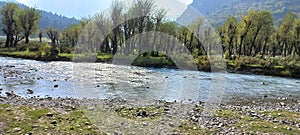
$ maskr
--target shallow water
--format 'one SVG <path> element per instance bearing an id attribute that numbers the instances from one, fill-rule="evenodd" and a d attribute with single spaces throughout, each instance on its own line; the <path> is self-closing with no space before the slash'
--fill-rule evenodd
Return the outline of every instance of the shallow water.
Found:
<path id="1" fill-rule="evenodd" d="M 246 75 L 226 73 L 213 73 L 190 71 L 183 71 L 172 69 L 159 69 L 135 67 L 98 63 L 83 63 L 61 62 L 44 62 L 4 57 L 0 57 L 1 74 L 0 75 L 0 88 L 3 88 L 2 93 L 13 91 L 16 94 L 26 97 L 31 97 L 35 96 L 44 97 L 63 97 L 86 98 L 98 98 L 102 99 L 120 97 L 125 99 L 142 100 L 159 100 L 157 99 L 172 101 L 176 100 L 181 101 L 190 100 L 195 101 L 220 100 L 233 100 L 233 97 L 243 98 L 244 97 L 261 97 L 266 95 L 271 98 L 284 97 L 300 97 L 300 79 L 294 79 L 254 75 Z M 27 93 L 28 89 L 33 90 L 33 94 Z"/>

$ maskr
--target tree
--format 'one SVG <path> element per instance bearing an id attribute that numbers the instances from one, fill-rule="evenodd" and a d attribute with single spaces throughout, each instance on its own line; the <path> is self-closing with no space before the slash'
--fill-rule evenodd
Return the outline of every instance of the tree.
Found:
<path id="1" fill-rule="evenodd" d="M 59 37 L 59 33 L 58 30 L 55 29 L 51 27 L 49 27 L 46 31 L 46 33 L 50 39 L 51 41 L 52 48 L 55 48 L 56 46 L 56 41 L 57 41 Z"/>
<path id="2" fill-rule="evenodd" d="M 293 37 L 291 32 L 292 32 L 293 27 L 295 19 L 296 18 L 294 14 L 290 12 L 284 17 L 284 18 L 282 22 L 279 27 L 279 34 L 280 38 L 282 41 L 282 48 L 281 46 L 282 51 L 282 55 L 285 56 L 289 55 L 291 52 L 292 48 L 288 42 L 292 39 L 290 38 Z"/>
<path id="3" fill-rule="evenodd" d="M 26 8 L 22 10 L 19 10 L 16 15 L 17 25 L 21 27 L 24 34 L 25 40 L 25 44 L 28 44 L 29 42 L 29 36 L 34 33 L 38 30 L 39 21 L 41 17 L 40 14 L 40 12 L 34 8 Z"/>
<path id="4" fill-rule="evenodd" d="M 132 8 L 135 17 L 137 17 L 137 21 L 138 33 L 141 34 L 144 32 L 145 26 L 146 25 L 145 21 L 147 20 L 154 8 L 154 1 L 150 0 L 137 0 L 139 1 L 135 1 L 135 3 Z M 138 44 L 138 54 L 142 53 L 141 52 L 142 46 L 142 42 L 143 36 L 141 35 L 139 35 Z"/>
<path id="5" fill-rule="evenodd" d="M 38 32 L 39 42 L 41 43 L 42 42 L 43 34 L 43 30 L 41 30 Z"/>
<path id="6" fill-rule="evenodd" d="M 294 42 L 297 54 L 300 56 L 300 19 L 297 19 L 294 24 L 294 35 L 295 41 Z"/>
<path id="7" fill-rule="evenodd" d="M 224 53 L 226 49 L 228 53 L 228 55 L 230 58 L 233 53 L 234 45 L 234 40 L 236 40 L 237 26 L 237 22 L 235 17 L 232 16 L 228 18 L 223 27 L 220 28 L 222 33 L 224 34 L 220 36 L 222 37 L 220 38 L 223 38 L 223 42 L 225 50 L 224 49 Z"/>
<path id="8" fill-rule="evenodd" d="M 2 19 L 1 17 L 2 25 L 2 30 L 6 36 L 6 40 L 5 47 L 11 47 L 13 45 L 14 37 L 13 37 L 15 34 L 17 30 L 17 24 L 14 16 L 15 16 L 18 11 L 20 9 L 18 5 L 14 3 L 7 3 L 2 7 L 1 11 Z"/>
<path id="9" fill-rule="evenodd" d="M 259 34 L 266 34 L 269 36 L 265 39 L 268 40 L 270 33 L 268 33 L 274 24 L 273 23 L 273 18 L 270 12 L 266 11 L 250 11 L 248 14 L 248 16 L 252 23 L 251 22 L 249 33 L 247 37 L 250 43 L 250 45 L 248 49 L 248 55 L 255 55 L 259 53 L 257 52 L 261 52 L 261 44 L 257 41 L 259 37 L 260 36 L 264 36 Z M 254 49 L 254 54 L 252 53 Z"/>
<path id="10" fill-rule="evenodd" d="M 109 40 L 109 34 L 111 31 L 110 32 L 111 27 L 111 23 L 107 16 L 103 13 L 99 13 L 101 14 L 97 14 L 94 19 L 95 19 L 96 25 L 98 30 L 100 31 L 99 34 L 101 42 L 100 45 L 100 51 L 103 52 L 110 52 L 111 50 L 110 51 Z"/>
<path id="11" fill-rule="evenodd" d="M 241 56 L 242 54 L 242 47 L 243 49 L 243 53 L 245 56 L 246 52 L 246 45 L 244 44 L 245 40 L 246 37 L 250 29 L 251 24 L 252 24 L 251 20 L 248 16 L 244 16 L 238 25 L 238 30 L 239 42 L 240 40 L 239 44 L 238 55 Z"/>
<path id="12" fill-rule="evenodd" d="M 118 45 L 118 39 L 120 28 L 120 26 L 119 26 L 122 21 L 122 17 L 123 7 L 122 3 L 119 1 L 116 0 L 112 2 L 111 7 L 111 17 L 113 25 L 113 30 L 112 41 L 112 45 L 113 53 L 114 55 L 117 51 Z"/>

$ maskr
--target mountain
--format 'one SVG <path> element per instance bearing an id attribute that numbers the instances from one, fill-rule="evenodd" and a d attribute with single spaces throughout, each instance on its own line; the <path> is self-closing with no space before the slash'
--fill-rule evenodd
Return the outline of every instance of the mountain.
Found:
<path id="1" fill-rule="evenodd" d="M 223 24 L 229 16 L 235 16 L 239 18 L 242 16 L 247 14 L 249 10 L 266 10 L 271 12 L 274 16 L 274 20 L 276 24 L 279 24 L 280 20 L 284 17 L 286 13 L 291 12 L 295 13 L 299 18 L 300 14 L 300 0 L 194 0 L 192 4 L 190 4 L 188 9 L 178 18 L 178 21 L 188 22 L 190 23 L 196 15 L 198 17 L 197 12 L 202 14 L 204 16 L 215 26 L 217 26 Z"/>
<path id="2" fill-rule="evenodd" d="M 67 27 L 73 24 L 77 24 L 80 21 L 74 18 L 68 18 L 64 16 L 41 10 L 39 10 L 41 14 L 42 18 L 41 18 L 39 26 L 40 26 L 40 29 L 44 29 L 51 26 L 59 30 L 62 30 Z M 7 2 L 0 1 L 0 7 L 1 9 L 3 5 L 7 3 Z M 21 8 L 26 8 L 27 6 L 23 4 L 19 3 L 18 3 Z M 10 2 L 16 2 L 11 0 Z M 2 34 L 2 30 L 1 32 L 0 34 Z M 1 26 L 1 22 L 0 24 Z"/>

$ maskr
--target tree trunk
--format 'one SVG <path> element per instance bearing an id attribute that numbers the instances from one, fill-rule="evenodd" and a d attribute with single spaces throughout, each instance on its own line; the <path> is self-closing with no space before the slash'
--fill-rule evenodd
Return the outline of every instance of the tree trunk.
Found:
<path id="1" fill-rule="evenodd" d="M 6 48 L 10 47 L 10 35 L 7 35 L 6 38 L 5 46 Z"/>
<path id="2" fill-rule="evenodd" d="M 26 36 L 25 39 L 25 44 L 28 44 L 29 42 L 29 36 Z"/>

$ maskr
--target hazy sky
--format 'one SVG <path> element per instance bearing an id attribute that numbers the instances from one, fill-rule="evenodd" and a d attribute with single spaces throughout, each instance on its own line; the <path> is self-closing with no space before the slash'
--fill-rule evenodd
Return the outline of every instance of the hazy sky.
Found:
<path id="1" fill-rule="evenodd" d="M 43 10 L 55 12 L 55 13 L 64 15 L 68 17 L 74 17 L 78 18 L 91 16 L 98 12 L 102 11 L 108 8 L 112 1 L 113 0 L 16 0 L 20 3 L 22 3 L 29 6 L 34 6 L 38 8 Z M 187 7 L 185 6 L 189 4 L 193 1 L 191 0 L 177 0 L 179 1 L 173 0 L 156 0 L 159 1 L 159 5 L 165 8 L 167 8 L 173 12 L 173 13 L 170 14 L 178 14 Z M 174 13 L 175 11 L 179 13 Z"/>

